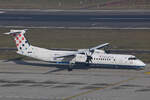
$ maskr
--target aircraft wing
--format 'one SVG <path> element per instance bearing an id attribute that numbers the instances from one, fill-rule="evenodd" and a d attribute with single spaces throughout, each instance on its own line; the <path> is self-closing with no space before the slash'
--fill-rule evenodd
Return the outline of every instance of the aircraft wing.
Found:
<path id="1" fill-rule="evenodd" d="M 60 58 L 65 57 L 76 56 L 74 55 L 84 53 L 87 52 L 85 51 L 89 49 L 84 49 L 83 50 L 77 51 L 74 53 L 67 54 L 55 56 L 55 58 Z M 90 48 L 90 50 L 93 50 L 102 48 L 110 44 L 108 43 L 104 43 L 106 44 L 102 44 L 92 48 Z"/>
<path id="2" fill-rule="evenodd" d="M 89 49 L 92 50 L 93 50 L 102 48 L 110 44 L 108 43 L 104 43 L 106 44 L 102 44 L 92 48 Z"/>
<path id="3" fill-rule="evenodd" d="M 78 52 L 68 54 L 60 55 L 54 57 L 57 58 L 67 57 L 76 56 L 74 55 L 81 53 L 77 51 Z"/>

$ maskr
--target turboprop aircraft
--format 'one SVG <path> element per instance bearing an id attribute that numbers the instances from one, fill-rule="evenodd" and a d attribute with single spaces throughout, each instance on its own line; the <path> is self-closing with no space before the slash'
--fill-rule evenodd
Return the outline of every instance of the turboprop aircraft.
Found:
<path id="1" fill-rule="evenodd" d="M 34 46 L 31 45 L 25 37 L 24 33 L 25 34 L 27 30 L 26 29 L 24 30 L 9 30 L 11 31 L 3 34 L 12 35 L 14 39 L 18 50 L 17 52 L 18 54 L 34 58 L 40 60 L 52 63 L 59 64 L 68 64 L 68 70 L 71 71 L 74 65 L 79 64 L 84 64 L 88 66 L 102 66 L 113 67 L 128 68 L 132 68 L 139 69 L 144 68 L 146 64 L 145 64 L 140 60 L 135 57 L 136 56 L 131 55 L 115 54 L 111 54 L 107 53 L 103 50 L 100 50 L 103 48 L 108 45 L 110 44 L 108 43 L 103 44 L 87 49 L 79 49 L 75 51 L 63 50 L 51 50 Z"/>

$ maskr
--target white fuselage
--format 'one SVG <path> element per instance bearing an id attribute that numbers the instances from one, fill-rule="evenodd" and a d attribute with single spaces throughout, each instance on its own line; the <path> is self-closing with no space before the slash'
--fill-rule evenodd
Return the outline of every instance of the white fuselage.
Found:
<path id="1" fill-rule="evenodd" d="M 91 63 L 90 61 L 90 64 L 95 65 L 109 67 L 113 66 L 115 67 L 134 68 L 141 68 L 145 66 L 145 65 L 142 61 L 138 59 L 131 60 L 128 58 L 133 58 L 131 57 L 135 58 L 135 57 L 131 55 L 127 55 L 113 54 L 105 54 L 107 53 L 102 54 L 98 53 L 100 54 L 93 54 L 92 57 L 93 58 Z M 77 62 L 85 62 L 86 58 L 86 57 L 87 56 L 78 54 L 76 58 Z"/>
<path id="2" fill-rule="evenodd" d="M 145 66 L 145 64 L 140 60 L 135 58 L 135 56 L 129 55 L 113 54 L 108 54 L 106 53 L 102 50 L 95 50 L 93 54 L 92 55 L 92 59 L 90 63 L 88 64 L 92 65 L 107 66 L 109 66 L 107 67 L 112 66 L 130 68 L 141 68 Z M 56 58 L 56 56 L 60 56 L 66 54 L 70 54 L 78 52 L 76 51 L 67 51 L 55 50 L 51 50 L 37 47 L 33 46 L 30 46 L 30 47 L 26 53 L 24 52 L 25 53 L 17 52 L 20 54 L 31 57 L 41 60 L 45 61 L 59 63 L 57 62 L 61 63 L 61 62 L 63 63 L 64 58 Z M 76 54 L 76 56 L 72 59 L 70 59 L 76 63 L 86 63 L 87 56 L 84 54 Z M 68 65 L 69 63 L 71 61 L 68 61 Z"/>

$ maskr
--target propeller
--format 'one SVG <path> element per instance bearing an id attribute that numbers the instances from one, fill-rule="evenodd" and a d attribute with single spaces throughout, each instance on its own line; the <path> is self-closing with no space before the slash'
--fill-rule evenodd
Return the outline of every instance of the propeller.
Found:
<path id="1" fill-rule="evenodd" d="M 105 53 L 110 53 L 110 48 L 112 47 L 108 46 L 105 46 L 104 49 Z"/>
<path id="2" fill-rule="evenodd" d="M 87 54 L 87 58 L 86 61 L 87 63 L 92 62 L 92 58 L 93 60 L 92 56 L 88 56 Z"/>
<path id="3" fill-rule="evenodd" d="M 86 61 L 86 62 L 89 66 L 90 61 L 91 63 L 93 58 L 92 56 L 94 52 L 94 50 L 87 49 L 89 50 L 85 51 L 85 55 L 87 56 Z"/>

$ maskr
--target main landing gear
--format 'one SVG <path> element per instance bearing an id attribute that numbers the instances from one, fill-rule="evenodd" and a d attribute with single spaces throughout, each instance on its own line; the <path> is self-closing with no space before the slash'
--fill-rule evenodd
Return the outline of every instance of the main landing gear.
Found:
<path id="1" fill-rule="evenodd" d="M 73 69 L 70 65 L 68 68 L 68 71 L 72 71 Z"/>
<path id="2" fill-rule="evenodd" d="M 75 62 L 70 62 L 69 66 L 68 67 L 68 71 L 72 71 L 75 64 Z"/>

